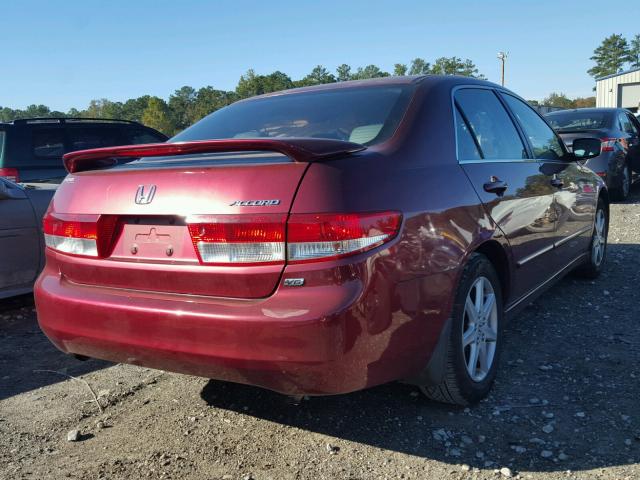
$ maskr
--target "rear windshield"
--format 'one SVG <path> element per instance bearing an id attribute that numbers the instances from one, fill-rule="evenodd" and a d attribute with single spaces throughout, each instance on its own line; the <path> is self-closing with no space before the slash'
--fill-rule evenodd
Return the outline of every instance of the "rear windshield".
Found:
<path id="1" fill-rule="evenodd" d="M 278 95 L 239 102 L 214 112 L 170 140 L 174 142 L 198 140 L 238 138 L 279 138 L 296 137 L 334 139 L 369 145 L 380 143 L 390 138 L 394 133 L 408 106 L 414 87 L 406 85 L 349 88 Z"/>
<path id="2" fill-rule="evenodd" d="M 609 112 L 590 112 L 569 111 L 565 112 L 559 112 L 547 115 L 546 118 L 553 128 L 560 131 L 599 129 L 605 129 L 609 128 L 610 116 Z"/>

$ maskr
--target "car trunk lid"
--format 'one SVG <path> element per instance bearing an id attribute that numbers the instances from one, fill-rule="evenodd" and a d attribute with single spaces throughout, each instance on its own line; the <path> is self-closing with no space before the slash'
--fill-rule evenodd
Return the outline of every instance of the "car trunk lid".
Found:
<path id="1" fill-rule="evenodd" d="M 72 282 L 91 285 L 170 293 L 243 298 L 267 297 L 277 287 L 284 265 L 284 233 L 288 214 L 300 182 L 310 161 L 363 149 L 355 144 L 336 145 L 343 142 L 301 142 L 293 144 L 238 142 L 228 144 L 228 148 L 240 153 L 227 153 L 217 140 L 210 153 L 202 148 L 204 142 L 188 142 L 198 146 L 191 148 L 180 146 L 187 156 L 175 157 L 175 149 L 141 146 L 75 152 L 65 159 L 67 168 L 72 172 L 60 186 L 50 209 L 49 227 L 44 223 L 50 247 L 68 254 L 59 256 L 61 276 Z M 114 157 L 142 154 L 154 156 L 110 169 L 86 170 L 110 164 Z M 63 236 L 74 230 L 87 233 L 85 240 L 75 242 Z M 95 246 L 85 251 L 82 246 L 96 242 Z M 88 222 L 89 230 L 83 230 L 83 222 Z M 242 150 L 260 148 L 260 152 Z"/>

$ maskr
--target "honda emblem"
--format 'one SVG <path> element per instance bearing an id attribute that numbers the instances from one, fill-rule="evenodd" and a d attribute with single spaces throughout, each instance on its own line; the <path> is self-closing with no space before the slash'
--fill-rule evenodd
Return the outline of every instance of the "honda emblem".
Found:
<path id="1" fill-rule="evenodd" d="M 144 185 L 140 185 L 137 189 L 135 197 L 135 204 L 149 204 L 153 200 L 156 190 L 156 185 L 149 185 L 147 191 Z"/>

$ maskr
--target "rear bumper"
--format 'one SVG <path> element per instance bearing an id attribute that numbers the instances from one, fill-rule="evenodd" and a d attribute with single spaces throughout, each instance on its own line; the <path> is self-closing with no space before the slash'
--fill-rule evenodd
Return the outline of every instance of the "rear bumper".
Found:
<path id="1" fill-rule="evenodd" d="M 426 366 L 443 324 L 442 314 L 423 315 L 414 309 L 421 306 L 415 297 L 425 279 L 390 284 L 383 275 L 370 272 L 367 263 L 334 267 L 336 282 L 329 285 L 315 284 L 311 275 L 309 285 L 301 288 L 280 286 L 270 298 L 255 300 L 240 300 L 153 293 L 81 285 L 67 281 L 55 267 L 55 259 L 50 258 L 34 289 L 40 326 L 53 343 L 64 352 L 263 387 L 287 394 L 331 394 L 344 393 L 415 375 Z"/>

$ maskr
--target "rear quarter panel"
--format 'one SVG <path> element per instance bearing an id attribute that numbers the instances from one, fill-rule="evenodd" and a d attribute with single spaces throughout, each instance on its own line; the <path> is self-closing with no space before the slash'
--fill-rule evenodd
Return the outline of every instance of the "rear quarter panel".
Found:
<path id="1" fill-rule="evenodd" d="M 485 212 L 469 181 L 457 162 L 449 90 L 437 91 L 432 90 L 416 99 L 419 108 L 409 114 L 412 121 L 395 144 L 372 148 L 365 152 L 344 159 L 312 164 L 306 174 L 292 207 L 292 213 L 333 212 L 400 211 L 403 215 L 403 224 L 399 237 L 389 246 L 370 258 L 360 273 L 364 284 L 363 293 L 377 300 L 368 302 L 368 309 L 358 321 L 358 328 L 384 333 L 388 345 L 381 357 L 381 365 L 386 355 L 390 361 L 405 357 L 413 366 L 423 368 L 452 309 L 452 299 L 462 268 L 471 252 L 479 245 L 497 235 L 495 226 Z M 314 266 L 288 266 L 284 276 L 311 275 Z"/>

